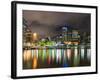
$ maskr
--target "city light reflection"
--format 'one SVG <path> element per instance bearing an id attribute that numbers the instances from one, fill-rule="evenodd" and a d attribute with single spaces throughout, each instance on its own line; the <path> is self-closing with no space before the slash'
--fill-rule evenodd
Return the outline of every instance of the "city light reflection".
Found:
<path id="1" fill-rule="evenodd" d="M 24 61 L 30 61 L 28 60 L 32 59 L 32 57 L 31 50 L 24 50 L 24 56 L 23 54 Z"/>
<path id="2" fill-rule="evenodd" d="M 83 49 L 78 49 L 78 47 L 73 47 L 75 48 L 61 49 L 52 49 L 46 48 L 36 49 L 28 50 L 24 50 L 23 55 L 23 60 L 25 64 L 23 65 L 27 65 L 26 68 L 33 68 L 31 69 L 43 68 L 48 67 L 49 69 L 50 65 L 52 67 L 58 67 L 56 66 L 61 67 L 76 66 L 83 65 L 83 63 L 87 64 L 85 63 L 86 59 L 84 54 L 85 49 L 81 48 Z M 87 53 L 87 59 L 89 63 L 90 61 L 90 56 L 91 58 L 90 52 L 91 54 L 90 50 L 91 51 L 90 49 L 86 49 Z M 82 65 L 81 63 L 82 60 Z"/>
<path id="3" fill-rule="evenodd" d="M 23 56 L 22 60 L 23 64 L 22 63 L 23 69 L 34 69 L 47 68 L 51 68 L 68 67 L 74 67 L 87 66 L 91 66 L 91 24 L 90 26 L 91 19 L 91 15 L 89 14 L 78 13 L 64 12 L 59 12 L 41 11 L 23 10 L 23 19 L 22 24 L 23 28 L 22 33 L 22 44 Z M 85 25 L 84 23 L 85 21 Z"/>
<path id="4" fill-rule="evenodd" d="M 89 49 L 87 49 L 87 56 L 88 62 L 90 60 L 91 56 L 91 50 Z"/>
<path id="5" fill-rule="evenodd" d="M 33 69 L 37 68 L 38 63 L 37 59 L 38 61 L 36 54 L 33 58 L 32 63 L 32 67 Z"/>
<path id="6" fill-rule="evenodd" d="M 79 55 L 78 50 L 79 49 L 75 48 L 74 53 L 74 66 L 78 66 L 79 65 L 79 61 L 80 55 L 79 57 L 78 53 Z"/>
<path id="7" fill-rule="evenodd" d="M 71 55 L 72 53 L 71 49 L 67 49 L 67 57 L 69 61 L 71 59 Z"/>

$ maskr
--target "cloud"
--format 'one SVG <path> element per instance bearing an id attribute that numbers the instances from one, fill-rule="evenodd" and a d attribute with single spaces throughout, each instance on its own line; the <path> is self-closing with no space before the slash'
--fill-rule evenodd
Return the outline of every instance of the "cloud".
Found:
<path id="1" fill-rule="evenodd" d="M 90 25 L 91 27 L 90 22 L 90 14 L 82 13 L 77 13 L 61 12 L 57 12 L 43 11 L 39 11 L 27 10 L 23 10 L 23 17 L 27 22 L 28 27 L 31 27 L 33 32 L 36 32 L 42 35 L 47 35 L 51 33 L 51 35 L 57 34 L 58 33 L 57 30 L 58 29 L 62 26 L 67 25 L 67 24 L 74 28 L 76 28 L 80 30 L 81 31 L 85 31 L 90 32 Z"/>

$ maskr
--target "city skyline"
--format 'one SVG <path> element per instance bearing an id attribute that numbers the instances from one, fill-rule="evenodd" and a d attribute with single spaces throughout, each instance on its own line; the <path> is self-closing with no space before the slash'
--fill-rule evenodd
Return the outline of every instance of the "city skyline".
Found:
<path id="1" fill-rule="evenodd" d="M 61 12 L 57 12 L 39 11 L 23 10 L 23 69 L 31 69 L 46 68 L 50 68 L 69 67 L 74 67 L 85 66 L 89 66 L 91 65 L 90 61 L 91 57 L 91 54 L 90 49 L 91 51 L 90 44 L 90 14 L 78 13 Z"/>
<path id="2" fill-rule="evenodd" d="M 56 35 L 60 33 L 61 31 L 61 27 L 64 27 L 65 26 L 77 29 L 81 32 L 89 32 L 90 34 L 90 14 L 82 13 L 78 13 L 62 12 L 57 12 L 41 11 L 35 11 L 27 10 L 23 10 L 23 20 L 27 21 L 25 22 L 23 21 L 24 24 L 32 30 L 32 32 L 36 32 L 37 33 L 42 35 L 40 36 L 43 36 L 48 35 L 48 34 L 52 36 L 52 35 Z"/>

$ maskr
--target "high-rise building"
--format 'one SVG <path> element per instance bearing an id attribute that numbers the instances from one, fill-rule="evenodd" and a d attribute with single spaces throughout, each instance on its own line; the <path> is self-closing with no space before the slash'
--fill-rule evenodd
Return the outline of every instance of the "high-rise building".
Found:
<path id="1" fill-rule="evenodd" d="M 79 45 L 80 39 L 80 35 L 79 30 L 75 29 L 71 28 L 73 29 L 70 28 L 69 30 L 67 27 L 63 27 L 65 28 L 62 28 L 62 35 L 63 41 L 65 44 L 74 43 L 78 43 Z"/>
<path id="2" fill-rule="evenodd" d="M 32 33 L 30 29 L 28 28 L 24 28 L 23 31 L 23 41 L 26 42 L 32 42 Z"/>

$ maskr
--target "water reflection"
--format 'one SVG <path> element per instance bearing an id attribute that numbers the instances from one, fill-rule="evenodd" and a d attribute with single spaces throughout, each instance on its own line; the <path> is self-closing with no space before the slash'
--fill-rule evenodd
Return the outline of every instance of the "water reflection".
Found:
<path id="1" fill-rule="evenodd" d="M 25 69 L 29 69 L 32 68 L 32 55 L 31 50 L 24 50 L 23 53 L 24 54 L 23 57 L 23 66 Z"/>
<path id="2" fill-rule="evenodd" d="M 81 50 L 81 59 L 85 60 L 84 59 L 84 52 L 85 54 L 84 49 L 83 47 Z"/>
<path id="3" fill-rule="evenodd" d="M 91 53 L 90 55 L 91 51 L 90 49 L 87 49 L 87 59 L 90 60 L 90 59 Z"/>
<path id="4" fill-rule="evenodd" d="M 74 66 L 78 66 L 79 65 L 79 61 L 80 57 L 78 52 L 78 48 L 75 48 L 74 51 Z"/>
<path id="5" fill-rule="evenodd" d="M 91 50 L 88 48 L 83 48 L 76 47 L 72 48 L 61 48 L 63 49 L 55 48 L 44 48 L 28 49 L 24 49 L 23 52 L 23 69 L 32 69 L 45 68 L 49 68 L 64 67 L 71 67 L 78 66 L 76 67 L 81 66 L 90 66 L 91 56 Z"/>
<path id="6" fill-rule="evenodd" d="M 71 49 L 67 49 L 66 52 L 66 54 L 69 61 L 71 58 L 71 53 L 72 55 Z"/>

